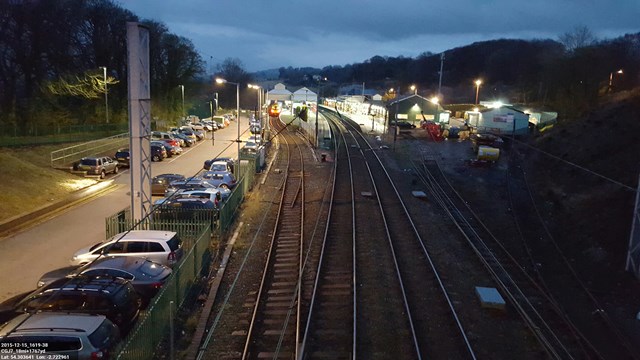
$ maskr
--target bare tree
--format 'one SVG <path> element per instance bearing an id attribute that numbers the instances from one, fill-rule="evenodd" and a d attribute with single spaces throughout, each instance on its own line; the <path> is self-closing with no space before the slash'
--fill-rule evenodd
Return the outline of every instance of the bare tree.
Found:
<path id="1" fill-rule="evenodd" d="M 596 37 L 590 29 L 586 26 L 582 25 L 583 26 L 577 26 L 571 31 L 563 34 L 559 36 L 559 41 L 563 44 L 565 48 L 568 52 L 572 52 L 580 48 L 592 45 L 598 41 Z"/>

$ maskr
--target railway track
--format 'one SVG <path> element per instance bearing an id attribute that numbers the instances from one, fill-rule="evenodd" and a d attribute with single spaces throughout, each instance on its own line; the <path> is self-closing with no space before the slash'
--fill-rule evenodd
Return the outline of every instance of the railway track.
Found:
<path id="1" fill-rule="evenodd" d="M 276 224 L 272 237 L 260 286 L 253 301 L 249 303 L 253 308 L 245 343 L 241 359 L 273 358 L 294 359 L 297 355 L 300 332 L 301 281 L 302 275 L 304 232 L 304 159 L 301 140 L 287 131 L 282 123 L 277 122 L 278 130 L 285 142 L 288 156 L 287 166 Z"/>
<path id="2" fill-rule="evenodd" d="M 535 279 L 562 311 L 567 314 L 567 319 L 585 344 L 601 359 L 639 359 L 640 355 L 627 339 L 614 324 L 596 297 L 580 278 L 547 227 L 536 204 L 525 172 L 520 163 L 519 153 L 515 152 L 510 158 L 509 170 L 507 178 L 508 194 L 514 220 L 522 243 L 527 250 L 529 262 L 537 266 L 531 268 L 535 270 Z M 558 298 L 551 294 L 560 293 L 553 290 L 558 288 L 571 289 L 572 298 Z M 590 313 L 580 313 L 581 309 L 591 309 Z M 569 306 L 563 306 L 559 304 L 569 304 Z M 550 248 L 556 251 L 546 251 Z"/>
<path id="3" fill-rule="evenodd" d="M 448 182 L 434 159 L 424 158 L 421 164 L 416 164 L 417 174 L 435 199 L 455 225 L 496 282 L 511 304 L 518 312 L 550 357 L 556 359 L 591 358 L 600 358 L 599 354 L 581 338 L 566 316 L 544 289 L 522 269 L 526 268 L 520 265 L 492 235 L 487 228 Z"/>
<path id="4" fill-rule="evenodd" d="M 343 127 L 351 126 L 336 121 L 336 137 L 340 136 L 333 207 L 325 238 L 325 248 L 318 274 L 318 280 L 300 358 L 304 359 L 323 358 L 350 358 L 354 359 L 393 358 L 419 359 L 426 358 L 475 358 L 474 352 L 456 315 L 455 308 L 403 203 L 388 174 L 374 150 L 357 129 L 350 128 L 348 132 Z M 325 316 L 339 310 L 341 322 L 331 323 Z M 322 295 L 330 292 L 332 288 L 342 289 L 340 302 L 335 296 Z M 349 268 L 352 268 L 351 290 L 347 288 Z M 349 318 L 353 319 L 350 334 L 345 327 Z M 346 300 L 351 293 L 353 297 L 351 303 Z M 434 319 L 438 319 L 438 326 L 434 326 Z M 353 213 L 349 222 L 348 211 Z M 323 113 L 332 118 L 332 113 Z"/>

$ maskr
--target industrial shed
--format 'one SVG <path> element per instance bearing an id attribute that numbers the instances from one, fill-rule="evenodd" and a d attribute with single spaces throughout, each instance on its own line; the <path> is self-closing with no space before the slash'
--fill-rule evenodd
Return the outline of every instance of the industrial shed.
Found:
<path id="1" fill-rule="evenodd" d="M 281 83 L 277 83 L 279 84 L 274 85 L 274 89 L 268 91 L 266 98 L 268 104 L 273 101 L 282 103 L 291 101 L 291 97 L 292 95 L 291 91 L 287 90 L 285 85 Z"/>
<path id="2" fill-rule="evenodd" d="M 476 112 L 468 112 L 466 115 L 469 125 L 478 132 L 483 133 L 485 132 L 497 134 L 507 134 L 524 135 L 529 133 L 529 114 L 510 106 L 497 106 L 495 107 L 483 109 Z"/>
<path id="3" fill-rule="evenodd" d="M 437 103 L 435 103 L 417 94 L 413 94 L 408 96 L 398 99 L 388 104 L 387 107 L 390 121 L 396 119 L 400 121 L 407 121 L 414 124 L 419 128 L 421 120 L 440 121 L 441 114 L 449 114 Z"/>

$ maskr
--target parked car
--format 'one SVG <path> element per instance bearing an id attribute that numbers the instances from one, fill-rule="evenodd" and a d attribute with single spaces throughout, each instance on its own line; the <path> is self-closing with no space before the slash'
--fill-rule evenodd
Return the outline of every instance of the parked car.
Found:
<path id="1" fill-rule="evenodd" d="M 118 174 L 118 162 L 114 160 L 109 157 L 83 157 L 77 166 L 77 170 L 81 171 L 85 171 L 89 175 L 99 175 L 102 180 L 106 174 L 111 173 Z"/>
<path id="2" fill-rule="evenodd" d="M 154 206 L 154 218 L 160 220 L 194 220 L 194 213 L 187 210 L 209 210 L 213 213 L 210 213 L 211 219 L 216 215 L 214 212 L 217 208 L 215 202 L 208 199 L 184 197 L 167 199 L 161 204 Z"/>
<path id="3" fill-rule="evenodd" d="M 171 182 L 176 181 L 185 181 L 185 176 L 178 174 L 162 174 L 156 176 L 152 178 L 152 183 L 151 187 L 152 195 L 156 195 L 163 196 L 165 195 L 165 190 L 169 187 Z"/>
<path id="4" fill-rule="evenodd" d="M 246 141 L 244 146 L 243 148 L 245 152 L 248 152 L 253 153 L 257 152 L 259 145 L 254 142 L 250 141 Z"/>
<path id="5" fill-rule="evenodd" d="M 128 148 L 123 148 L 125 149 L 118 149 L 114 156 L 115 160 L 118 162 L 118 166 L 123 167 L 129 167 L 130 165 L 130 152 Z"/>
<path id="6" fill-rule="evenodd" d="M 262 140 L 262 138 L 261 134 L 257 134 L 250 136 L 248 139 L 249 142 L 253 142 L 257 144 L 261 144 Z"/>
<path id="7" fill-rule="evenodd" d="M 189 178 L 182 181 L 177 181 L 171 182 L 170 186 L 165 190 L 165 197 L 169 197 L 179 190 L 193 190 L 209 188 L 216 188 L 216 186 L 207 180 L 199 178 Z"/>
<path id="8" fill-rule="evenodd" d="M 184 134 L 177 131 L 172 132 L 172 133 L 175 137 L 180 139 L 184 144 L 184 146 L 189 147 L 190 147 L 196 143 L 196 140 L 192 138 L 187 136 Z"/>
<path id="9" fill-rule="evenodd" d="M 261 128 L 260 126 L 252 125 L 254 126 L 250 126 L 250 133 L 253 134 L 257 134 L 261 133 Z"/>
<path id="10" fill-rule="evenodd" d="M 38 280 L 37 285 L 39 287 L 45 286 L 61 278 L 71 278 L 77 276 L 107 276 L 118 277 L 130 281 L 142 301 L 142 308 L 145 308 L 149 302 L 157 293 L 172 273 L 171 268 L 144 258 L 135 256 L 106 256 L 83 266 L 72 266 L 60 268 L 46 273 Z"/>
<path id="11" fill-rule="evenodd" d="M 179 140 L 174 137 L 171 133 L 165 132 L 153 131 L 151 134 L 151 139 L 153 140 L 157 140 L 164 141 L 165 143 L 169 143 L 172 146 L 180 146 L 180 144 Z"/>
<path id="12" fill-rule="evenodd" d="M 216 161 L 211 163 L 209 167 L 209 171 L 225 171 L 231 173 L 233 172 L 233 165 L 226 161 Z"/>
<path id="13" fill-rule="evenodd" d="M 130 282 L 124 279 L 110 276 L 79 276 L 72 278 L 63 278 L 53 281 L 48 285 L 35 290 L 18 303 L 14 309 L 16 312 L 65 311 L 76 313 L 83 313 L 104 315 L 124 332 L 130 329 L 135 322 L 139 314 L 141 301 Z"/>
<path id="14" fill-rule="evenodd" d="M 42 312 L 33 314 L 20 314 L 0 327 L 0 346 L 3 350 L 12 349 L 14 353 L 18 350 L 15 345 L 22 344 L 43 344 L 42 348 L 46 353 L 49 359 L 108 359 L 115 347 L 120 341 L 120 332 L 117 326 L 103 315 L 48 312 Z M 26 351 L 31 351 L 33 347 L 26 346 L 19 348 L 25 350 L 25 354 L 38 355 Z"/>
<path id="15" fill-rule="evenodd" d="M 170 156 L 182 154 L 183 150 L 178 141 L 176 140 L 159 140 L 159 141 L 163 142 L 165 147 L 167 150 L 167 152 L 171 154 Z"/>
<path id="16" fill-rule="evenodd" d="M 173 199 L 190 198 L 197 198 L 202 199 L 211 200 L 217 208 L 219 204 L 226 201 L 229 197 L 231 193 L 231 190 L 227 188 L 204 188 L 206 189 L 188 190 L 180 190 L 175 193 L 171 198 L 165 198 L 157 200 L 153 205 L 161 205 L 169 203 L 169 201 Z"/>
<path id="17" fill-rule="evenodd" d="M 198 140 L 196 135 L 194 131 L 189 127 L 182 127 L 178 128 L 174 128 L 170 129 L 173 131 L 177 131 L 194 140 L 195 141 L 197 141 Z"/>
<path id="18" fill-rule="evenodd" d="M 226 166 L 232 174 L 235 174 L 235 160 L 231 158 L 225 157 L 220 157 L 212 159 L 208 160 L 205 160 L 203 167 L 204 170 L 218 170 L 216 169 L 212 169 L 211 167 L 213 163 L 220 162 L 224 162 L 227 164 Z"/>
<path id="19" fill-rule="evenodd" d="M 416 125 L 411 123 L 407 121 L 394 121 L 393 120 L 392 125 L 394 125 L 401 129 L 412 129 L 416 128 Z"/>
<path id="20" fill-rule="evenodd" d="M 132 230 L 132 231 L 120 233 L 107 240 L 79 250 L 75 253 L 70 261 L 70 265 L 84 265 L 102 256 L 112 255 L 115 256 L 134 256 L 143 257 L 153 261 L 170 267 L 179 262 L 183 255 L 182 242 L 180 238 L 176 232 L 157 230 Z"/>
<path id="21" fill-rule="evenodd" d="M 234 176 L 230 172 L 226 171 L 206 171 L 202 176 L 203 179 L 207 180 L 211 183 L 217 187 L 222 188 L 233 189 L 236 184 L 236 180 Z"/>
<path id="22" fill-rule="evenodd" d="M 166 157 L 170 158 L 171 156 L 172 158 L 173 154 L 171 150 L 171 146 L 168 144 L 160 140 L 153 140 L 155 141 L 151 141 L 151 146 L 160 146 L 164 148 L 166 153 Z"/>
<path id="23" fill-rule="evenodd" d="M 152 142 L 151 147 L 151 160 L 154 161 L 161 161 L 164 159 L 168 157 L 168 155 L 166 149 L 164 145 L 158 144 L 153 144 Z"/>
<path id="24" fill-rule="evenodd" d="M 205 134 L 204 130 L 200 130 L 194 129 L 193 131 L 197 138 L 197 140 L 204 140 L 205 136 Z"/>

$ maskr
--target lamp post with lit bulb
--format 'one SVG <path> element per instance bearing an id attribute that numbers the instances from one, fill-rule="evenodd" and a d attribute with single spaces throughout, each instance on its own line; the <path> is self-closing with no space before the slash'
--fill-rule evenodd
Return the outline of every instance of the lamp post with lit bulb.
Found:
<path id="1" fill-rule="evenodd" d="M 107 68 L 103 66 L 104 67 L 99 67 L 103 70 L 104 82 L 105 102 L 105 111 L 106 121 L 107 125 L 109 123 L 108 108 L 108 100 L 107 81 Z"/>
<path id="2" fill-rule="evenodd" d="M 236 90 L 237 90 L 236 94 L 237 110 L 237 119 L 236 117 L 237 125 L 237 138 L 236 140 L 237 144 L 237 148 L 238 164 L 240 164 L 240 117 L 239 94 L 239 83 L 231 82 L 221 78 L 216 78 L 216 83 L 221 84 L 227 83 L 232 85 L 236 85 Z"/>
<path id="3" fill-rule="evenodd" d="M 479 79 L 475 81 L 476 89 L 476 93 L 475 104 L 478 104 L 479 96 L 479 88 L 482 83 L 483 82 Z"/>

